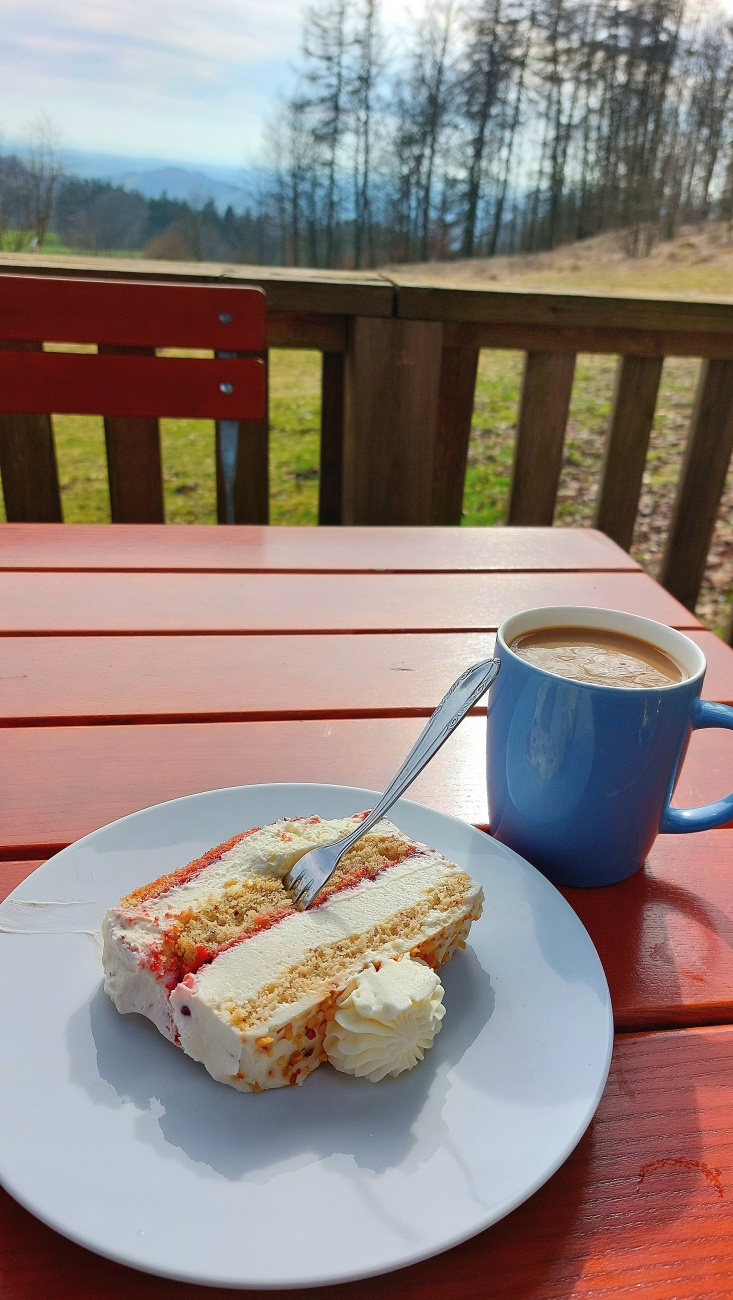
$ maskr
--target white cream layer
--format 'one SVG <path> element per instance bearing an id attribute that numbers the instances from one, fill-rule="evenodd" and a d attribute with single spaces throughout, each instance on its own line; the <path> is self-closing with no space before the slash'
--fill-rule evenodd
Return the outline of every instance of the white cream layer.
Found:
<path id="1" fill-rule="evenodd" d="M 373 879 L 331 897 L 320 907 L 285 917 L 276 925 L 219 954 L 213 962 L 173 990 L 170 1001 L 182 1048 L 193 1058 L 202 1062 L 213 1077 L 228 1082 L 246 1066 L 251 1079 L 251 1057 L 248 1045 L 255 1036 L 272 1033 L 321 1000 L 329 992 L 327 980 L 315 982 L 299 999 L 283 1004 L 243 1033 L 233 1023 L 227 1004 L 242 1008 L 257 1002 L 269 985 L 284 977 L 312 951 L 364 933 L 406 911 L 459 870 L 428 850 L 402 860 Z M 437 909 L 427 914 L 417 936 L 403 937 L 399 933 L 375 950 L 363 949 L 353 963 L 342 971 L 343 983 L 370 962 L 400 955 L 444 929 L 451 915 Z M 482 891 L 474 885 L 457 904 L 456 913 L 467 913 Z"/>

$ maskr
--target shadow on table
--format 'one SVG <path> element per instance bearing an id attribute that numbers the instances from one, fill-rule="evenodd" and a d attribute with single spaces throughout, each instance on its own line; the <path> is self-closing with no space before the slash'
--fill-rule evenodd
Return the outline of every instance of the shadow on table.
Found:
<path id="1" fill-rule="evenodd" d="M 648 864 L 628 880 L 604 889 L 586 890 L 565 888 L 561 891 L 590 932 L 609 981 L 617 1026 L 628 1029 L 704 1023 L 706 1004 L 710 1004 L 708 1019 L 719 1020 L 715 998 L 708 993 L 720 964 L 720 943 L 733 951 L 733 921 L 723 910 L 694 890 L 660 875 Z M 680 984 L 680 976 L 685 979 L 685 996 Z"/>
<path id="2" fill-rule="evenodd" d="M 379 1088 L 322 1066 L 298 1091 L 295 1106 L 291 1088 L 273 1090 L 252 1098 L 213 1081 L 203 1068 L 172 1045 L 142 1016 L 120 1016 L 101 989 L 71 1020 L 68 1034 L 73 1080 L 85 1088 L 95 1103 L 116 1108 L 132 1102 L 139 1112 L 135 1134 L 170 1158 L 186 1158 L 230 1180 L 266 1181 L 273 1169 L 294 1168 L 336 1155 L 352 1155 L 357 1167 L 379 1173 L 399 1166 L 409 1171 L 430 1158 L 449 1135 L 441 1114 L 449 1084 L 448 1073 L 470 1047 L 493 1013 L 494 995 L 489 978 L 470 949 L 454 959 L 442 974 L 449 1012 L 435 1044 L 420 1068 L 397 1080 L 386 1080 Z"/>

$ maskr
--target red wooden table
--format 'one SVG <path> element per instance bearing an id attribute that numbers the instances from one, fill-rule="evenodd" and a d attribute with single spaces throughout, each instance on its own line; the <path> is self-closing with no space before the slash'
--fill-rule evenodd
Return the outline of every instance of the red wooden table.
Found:
<path id="1" fill-rule="evenodd" d="M 688 631 L 708 655 L 707 697 L 733 702 L 733 654 L 602 534 L 561 529 L 280 529 L 4 525 L 0 529 L 0 789 L 0 897 L 50 854 L 94 828 L 142 806 L 201 789 L 268 780 L 319 780 L 381 788 L 386 783 L 450 681 L 469 662 L 490 652 L 497 623 L 510 612 L 536 604 L 583 603 L 639 612 Z M 618 1031 L 610 1079 L 595 1121 L 565 1166 L 525 1206 L 465 1245 L 399 1273 L 326 1292 L 333 1296 L 566 1300 L 567 1296 L 702 1300 L 733 1295 L 733 828 L 693 836 L 659 837 L 644 871 L 621 885 L 598 891 L 564 891 L 596 942 L 609 979 Z M 113 1265 L 60 1238 L 0 1192 L 0 1298 L 34 1300 L 38 1297 L 222 1296 L 232 1292 L 174 1284 Z M 415 785 L 410 797 L 480 825 L 486 825 L 481 708 L 462 725 Z M 733 786 L 732 739 L 719 731 L 694 735 L 677 796 L 686 805 L 713 799 Z"/>

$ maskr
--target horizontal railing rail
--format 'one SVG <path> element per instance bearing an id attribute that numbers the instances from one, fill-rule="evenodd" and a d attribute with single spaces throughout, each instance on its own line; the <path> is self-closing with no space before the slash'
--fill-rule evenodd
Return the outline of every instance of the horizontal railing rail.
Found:
<path id="1" fill-rule="evenodd" d="M 406 271 L 387 274 L 15 254 L 0 254 L 1 273 L 261 286 L 268 297 L 268 347 L 319 350 L 322 354 L 321 456 L 319 516 L 320 523 L 396 524 L 460 524 L 479 351 L 483 348 L 521 350 L 525 355 L 506 522 L 542 526 L 553 523 L 577 353 L 604 353 L 618 356 L 615 388 L 593 523 L 628 550 L 631 546 L 664 357 L 699 357 L 703 364 L 661 567 L 661 582 L 688 608 L 695 609 L 733 447 L 733 299 L 694 300 L 684 296 L 544 292 L 425 282 Z M 239 498 L 236 522 L 263 522 L 263 493 L 255 482 Z M 32 416 L 0 417 L 0 467 L 5 442 L 32 437 Z M 21 518 L 43 517 L 44 484 L 22 493 Z M 260 455 L 251 462 L 265 475 L 267 466 Z M 258 503 L 252 518 L 247 501 Z"/>

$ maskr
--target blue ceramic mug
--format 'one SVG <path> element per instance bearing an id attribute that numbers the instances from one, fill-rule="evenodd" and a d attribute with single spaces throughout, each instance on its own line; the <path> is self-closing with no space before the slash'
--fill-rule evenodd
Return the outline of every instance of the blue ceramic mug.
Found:
<path id="1" fill-rule="evenodd" d="M 608 885 L 628 877 L 642 865 L 657 834 L 711 829 L 733 820 L 733 794 L 693 810 L 673 808 L 670 803 L 692 730 L 717 726 L 733 729 L 733 708 L 699 699 L 707 661 L 698 646 L 683 634 L 651 620 L 611 610 L 568 606 L 532 609 L 505 619 L 497 633 L 496 653 L 502 666 L 489 694 L 487 766 L 490 825 L 494 837 L 519 852 L 556 884 L 575 886 Z M 518 636 L 543 629 L 581 627 L 609 630 L 647 641 L 674 659 L 686 675 L 682 681 L 657 688 L 626 688 L 578 682 L 535 667 L 509 648 Z"/>

